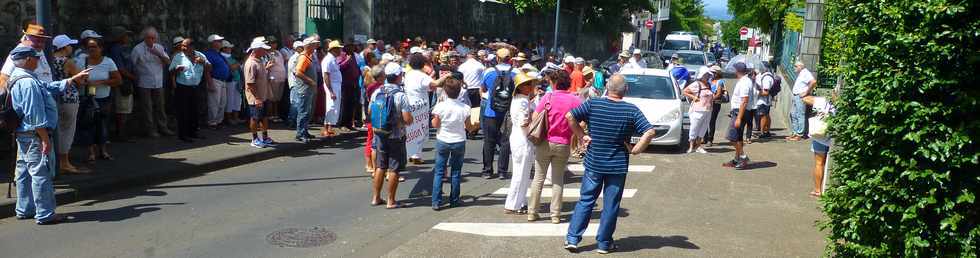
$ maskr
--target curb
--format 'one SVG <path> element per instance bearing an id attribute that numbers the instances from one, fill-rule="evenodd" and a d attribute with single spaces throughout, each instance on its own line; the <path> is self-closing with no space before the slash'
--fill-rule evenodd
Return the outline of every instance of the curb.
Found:
<path id="1" fill-rule="evenodd" d="M 271 150 L 255 152 L 218 159 L 187 167 L 163 168 L 143 173 L 129 173 L 110 178 L 97 179 L 90 181 L 80 182 L 71 188 L 55 189 L 55 198 L 57 204 L 71 203 L 83 200 L 88 197 L 138 188 L 151 185 L 199 176 L 209 172 L 257 162 L 274 158 L 296 152 L 320 148 L 329 145 L 334 142 L 346 140 L 366 135 L 366 132 L 358 132 L 342 134 L 329 140 L 321 138 L 306 144 L 289 142 L 290 143 L 280 143 L 280 146 Z M 0 219 L 14 216 L 14 211 L 16 204 L 16 197 L 0 203 Z"/>

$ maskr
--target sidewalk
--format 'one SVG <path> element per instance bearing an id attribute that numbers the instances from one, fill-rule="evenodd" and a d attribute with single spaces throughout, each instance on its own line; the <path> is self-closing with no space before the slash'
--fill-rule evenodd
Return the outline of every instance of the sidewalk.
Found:
<path id="1" fill-rule="evenodd" d="M 72 155 L 73 164 L 93 169 L 93 173 L 86 175 L 59 175 L 55 183 L 55 188 L 57 203 L 62 204 L 76 201 L 82 198 L 132 187 L 147 185 L 183 178 L 191 177 L 212 171 L 286 155 L 303 155 L 304 151 L 322 147 L 356 148 L 362 145 L 364 132 L 354 132 L 343 134 L 330 140 L 319 139 L 306 144 L 294 141 L 294 131 L 273 124 L 274 129 L 269 129 L 269 136 L 278 142 L 277 146 L 259 149 L 250 146 L 251 135 L 245 126 L 235 126 L 217 130 L 201 129 L 201 135 L 207 138 L 190 143 L 184 143 L 174 137 L 148 138 L 137 138 L 135 143 L 109 143 L 109 151 L 114 157 L 114 161 L 99 160 L 94 165 L 85 163 L 88 153 L 87 148 L 82 146 L 73 146 Z M 12 216 L 16 200 L 16 189 L 12 189 L 11 198 L 6 198 L 6 189 L 3 189 L 3 196 L 0 196 L 0 218 Z M 10 179 L 7 170 L 0 180 L 4 187 Z M 319 128 L 311 128 L 311 133 L 319 133 Z"/>

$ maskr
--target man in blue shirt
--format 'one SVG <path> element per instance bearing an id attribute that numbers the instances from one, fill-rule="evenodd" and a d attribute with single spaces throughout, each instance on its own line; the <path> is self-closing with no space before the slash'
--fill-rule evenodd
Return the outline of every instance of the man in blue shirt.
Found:
<path id="1" fill-rule="evenodd" d="M 10 77 L 10 91 L 13 108 L 20 120 L 16 128 L 17 156 L 15 174 L 15 180 L 17 188 L 17 199 L 15 213 L 16 219 L 27 219 L 34 218 L 39 225 L 55 224 L 61 221 L 61 217 L 55 215 L 55 204 L 52 180 L 54 159 L 51 153 L 52 143 L 50 139 L 51 131 L 58 126 L 58 108 L 53 95 L 62 94 L 67 87 L 72 87 L 88 76 L 89 70 L 85 70 L 65 80 L 47 83 L 41 81 L 33 71 L 37 68 L 42 56 L 40 52 L 28 47 L 17 47 L 9 53 L 15 67 Z"/>
<path id="2" fill-rule="evenodd" d="M 207 39 L 209 43 L 209 48 L 204 53 L 208 61 L 211 65 L 211 78 L 210 82 L 206 82 L 207 88 L 206 99 L 207 97 L 207 126 L 214 129 L 223 121 L 225 108 L 227 104 L 227 96 L 226 98 L 227 87 L 233 86 L 233 79 L 230 67 L 220 51 L 224 39 L 221 35 L 212 34 Z"/>
<path id="3" fill-rule="evenodd" d="M 595 203 L 601 192 L 605 197 L 603 205 L 597 237 L 598 247 L 597 252 L 604 254 L 616 249 L 611 237 L 615 229 L 629 162 L 627 150 L 634 155 L 642 153 L 655 135 L 652 125 L 647 120 L 638 107 L 622 100 L 626 90 L 625 78 L 618 74 L 611 77 L 606 87 L 606 97 L 589 100 L 565 115 L 575 137 L 581 137 L 582 143 L 588 147 L 584 160 L 585 174 L 582 178 L 581 195 L 570 221 L 564 249 L 575 252 L 590 219 Z M 643 134 L 638 143 L 631 147 L 627 144 L 633 134 Z M 585 135 L 579 122 L 585 122 L 589 129 L 589 134 Z"/>
<path id="4" fill-rule="evenodd" d="M 509 63 L 510 59 L 510 51 L 504 47 L 496 51 L 497 65 L 490 69 L 486 69 L 483 76 L 481 92 L 488 95 L 482 108 L 482 115 L 483 121 L 481 121 L 482 129 L 485 134 L 483 148 L 482 152 L 483 156 L 483 165 L 482 174 L 485 179 L 495 178 L 493 166 L 494 156 L 499 145 L 498 171 L 501 179 L 508 179 L 508 167 L 510 154 L 509 141 L 506 137 L 509 133 L 506 129 L 504 122 L 508 114 L 495 112 L 492 107 L 493 105 L 493 94 L 495 90 L 494 86 L 499 73 L 509 74 L 511 81 L 510 87 L 513 88 L 513 78 L 516 74 Z"/>

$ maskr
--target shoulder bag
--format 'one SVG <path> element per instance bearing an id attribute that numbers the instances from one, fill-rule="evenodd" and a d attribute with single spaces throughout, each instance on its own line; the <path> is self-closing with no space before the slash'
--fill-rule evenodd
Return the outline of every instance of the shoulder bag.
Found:
<path id="1" fill-rule="evenodd" d="M 529 141 L 534 145 L 538 145 L 545 141 L 547 137 L 548 127 L 548 116 L 550 112 L 551 106 L 551 99 L 553 98 L 553 94 L 549 94 L 549 99 L 543 104 L 545 105 L 542 112 L 534 113 L 531 118 L 531 121 L 528 125 L 524 130 Z"/>

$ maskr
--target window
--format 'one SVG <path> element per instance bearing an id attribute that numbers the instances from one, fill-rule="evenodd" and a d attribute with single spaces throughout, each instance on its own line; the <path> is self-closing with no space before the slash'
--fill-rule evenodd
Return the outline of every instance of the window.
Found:
<path id="1" fill-rule="evenodd" d="M 638 75 L 624 75 L 627 83 L 627 90 L 626 97 L 653 99 L 675 99 L 677 98 L 675 90 L 670 78 L 662 76 Z"/>
<path id="2" fill-rule="evenodd" d="M 690 41 L 678 40 L 665 40 L 663 49 L 678 50 L 691 50 L 690 43 Z"/>
<path id="3" fill-rule="evenodd" d="M 679 57 L 682 59 L 682 63 L 684 64 L 691 65 L 705 65 L 705 56 L 701 54 L 687 53 L 678 53 Z"/>

